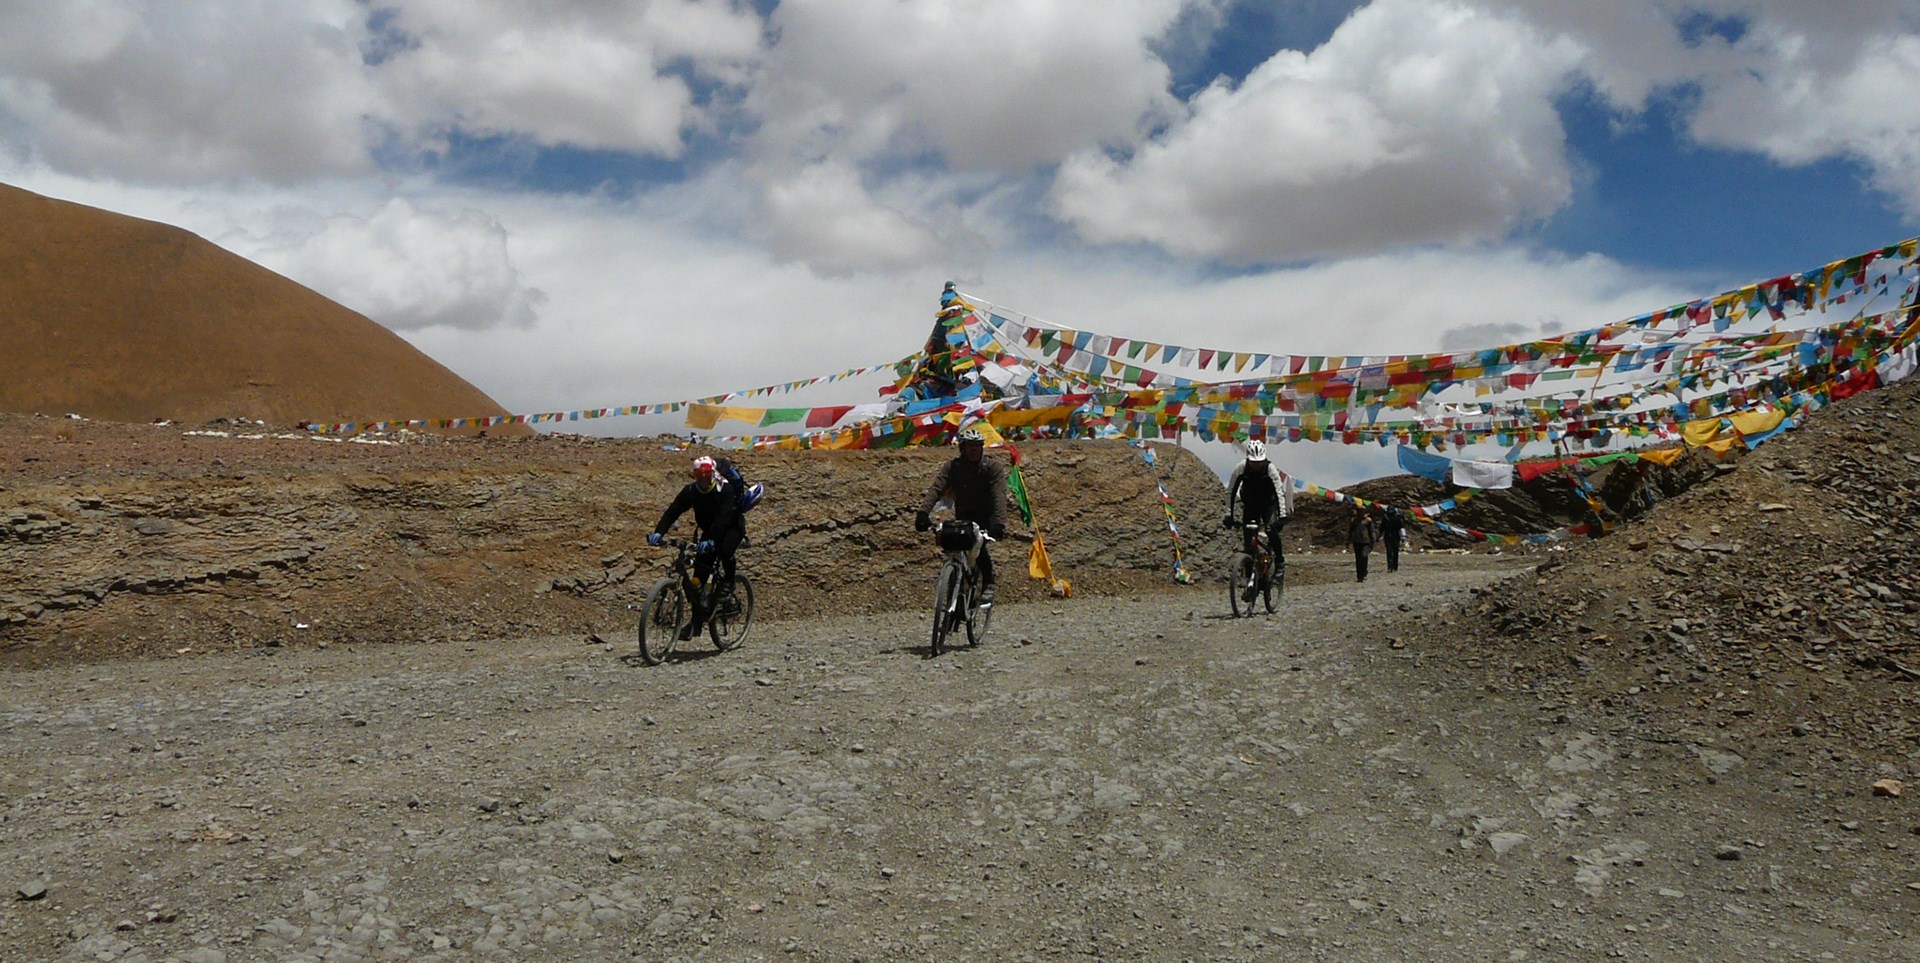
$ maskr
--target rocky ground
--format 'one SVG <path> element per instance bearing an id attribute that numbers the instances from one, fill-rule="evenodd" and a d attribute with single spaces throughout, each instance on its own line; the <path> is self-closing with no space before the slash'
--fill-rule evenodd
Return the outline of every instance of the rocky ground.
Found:
<path id="1" fill-rule="evenodd" d="M 754 455 L 750 468 L 781 496 L 756 515 L 750 569 L 763 588 L 763 618 L 743 648 L 644 668 L 632 659 L 628 612 L 663 559 L 633 551 L 689 456 L 658 441 L 415 439 L 392 445 L 332 443 L 259 431 L 0 418 L 0 753 L 0 959 L 1407 959 L 1906 959 L 1920 954 L 1920 815 L 1914 812 L 1919 537 L 1906 522 L 1920 478 L 1905 386 L 1852 400 L 1745 458 L 1657 478 L 1658 500 L 1605 537 L 1520 553 L 1428 551 L 1356 585 L 1348 556 L 1319 544 L 1322 506 L 1289 530 L 1290 590 L 1279 616 L 1232 621 L 1217 580 L 1228 546 L 1207 521 L 1220 490 L 1197 460 L 1169 453 L 1157 477 L 1124 445 L 1033 445 L 1028 451 L 1043 531 L 1076 596 L 1051 600 L 1035 581 L 1010 578 L 987 646 L 927 659 L 922 599 L 934 562 L 906 525 L 910 493 L 941 452 Z M 1158 480 L 1182 507 L 1195 586 L 1173 586 Z M 1487 498 L 1475 511 L 1548 525 L 1576 507 Z"/>
<path id="2" fill-rule="evenodd" d="M 644 548 L 644 539 L 685 479 L 694 452 L 655 439 L 387 437 L 345 442 L 250 426 L 153 426 L 0 415 L 0 665 L 39 666 L 133 655 L 188 655 L 223 650 L 622 631 L 626 610 L 663 571 L 671 553 Z M 752 478 L 770 485 L 769 498 L 750 517 L 751 548 L 742 556 L 769 615 L 782 618 L 889 610 L 910 603 L 889 585 L 917 584 L 933 561 L 930 546 L 911 530 L 912 511 L 947 450 L 751 453 L 740 458 Z M 1184 518 L 1185 546 L 1196 568 L 1220 567 L 1228 547 L 1217 526 L 1220 484 L 1199 459 L 1169 448 L 1156 472 L 1127 444 L 1039 442 L 1023 447 L 1038 524 L 1059 574 L 1082 596 L 1128 593 L 1169 582 L 1174 553 L 1156 483 L 1163 483 L 1181 507 L 1203 506 L 1204 525 Z M 1033 535 L 1017 523 L 995 555 L 1020 571 Z M 1014 577 L 1003 585 L 1012 601 L 1047 597 L 1046 583 Z"/>
<path id="3" fill-rule="evenodd" d="M 1807 426 L 1717 468 L 1711 479 L 1658 504 L 1644 519 L 1545 560 L 1534 577 L 1510 583 L 1476 601 L 1449 625 L 1487 651 L 1501 683 L 1600 705 L 1645 732 L 1700 725 L 1792 757 L 1847 759 L 1846 791 L 1860 791 L 1884 777 L 1912 782 L 1920 773 L 1920 534 L 1912 522 L 1920 492 L 1920 428 L 1912 416 L 1920 385 L 1902 384 L 1847 400 L 1821 413 Z"/>
<path id="4" fill-rule="evenodd" d="M 1291 593 L 1280 616 L 1232 621 L 1215 587 L 1133 598 L 1004 605 L 986 646 L 926 659 L 923 619 L 915 612 L 763 624 L 740 650 L 640 668 L 622 647 L 558 637 L 259 650 L 17 671 L 5 677 L 0 739 L 11 762 L 0 782 L 0 880 L 15 897 L 0 907 L 0 945 L 7 959 L 1329 959 L 1907 959 L 1920 950 L 1909 801 L 1853 791 L 1818 760 L 1747 745 L 1710 726 L 1656 739 L 1596 707 L 1478 680 L 1495 663 L 1433 631 L 1433 612 L 1534 564 L 1497 556 L 1428 554 L 1359 585 L 1346 579 L 1346 559 L 1322 553 L 1295 561 L 1318 585 Z"/>

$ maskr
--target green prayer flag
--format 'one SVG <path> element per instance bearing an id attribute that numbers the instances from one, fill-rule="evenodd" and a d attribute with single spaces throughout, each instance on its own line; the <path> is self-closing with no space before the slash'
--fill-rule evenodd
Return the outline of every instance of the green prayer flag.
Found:
<path id="1" fill-rule="evenodd" d="M 1022 472 L 1019 466 L 1016 464 L 1009 467 L 1008 487 L 1022 518 L 1023 522 L 1031 528 L 1033 520 L 1033 515 Z"/>

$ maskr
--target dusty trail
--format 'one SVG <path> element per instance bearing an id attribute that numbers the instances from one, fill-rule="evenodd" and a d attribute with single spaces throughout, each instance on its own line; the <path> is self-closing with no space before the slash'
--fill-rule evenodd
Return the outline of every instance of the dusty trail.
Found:
<path id="1" fill-rule="evenodd" d="M 1483 681 L 1500 671 L 1422 630 L 1422 614 L 1529 564 L 1493 556 L 1425 556 L 1361 585 L 1342 580 L 1338 555 L 1299 560 L 1310 581 L 1273 619 L 1231 621 L 1214 586 L 1170 595 L 1003 605 L 987 646 L 928 660 L 919 613 L 762 625 L 741 650 L 646 669 L 576 637 L 252 652 L 16 672 L 0 680 L 0 885 L 44 896 L 0 903 L 0 958 L 160 960 L 377 959 L 1605 959 L 1891 959 L 1920 957 L 1912 834 L 1872 799 L 1807 789 L 1832 783 L 1693 731 L 1668 742 L 1615 734 L 1607 717 Z"/>

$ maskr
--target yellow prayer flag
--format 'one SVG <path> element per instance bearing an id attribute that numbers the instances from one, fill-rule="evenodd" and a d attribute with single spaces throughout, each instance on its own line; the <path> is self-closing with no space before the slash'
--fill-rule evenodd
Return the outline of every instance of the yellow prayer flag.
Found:
<path id="1" fill-rule="evenodd" d="M 1721 434 L 1722 422 L 1718 417 L 1699 420 L 1688 422 L 1682 426 L 1682 435 L 1687 445 L 1695 447 L 1708 446 Z"/>
<path id="2" fill-rule="evenodd" d="M 1040 534 L 1036 530 L 1029 554 L 1029 573 L 1032 578 L 1050 581 L 1053 577 L 1050 559 L 1047 554 Z"/>
<path id="3" fill-rule="evenodd" d="M 998 446 L 1006 444 L 1006 440 L 988 420 L 979 420 L 968 426 L 980 430 L 984 443 L 988 446 Z"/>
<path id="4" fill-rule="evenodd" d="M 1666 466 L 1670 466 L 1677 462 L 1684 454 L 1685 448 L 1676 447 L 1650 450 L 1643 450 L 1636 452 L 1639 458 Z"/>
<path id="5" fill-rule="evenodd" d="M 722 409 L 716 405 L 695 403 L 688 406 L 686 420 L 688 426 L 692 428 L 707 430 L 713 429 L 717 423 Z"/>
<path id="6" fill-rule="evenodd" d="M 1760 434 L 1775 428 L 1785 419 L 1786 413 L 1780 409 L 1745 411 L 1730 416 L 1734 429 L 1744 435 Z"/>

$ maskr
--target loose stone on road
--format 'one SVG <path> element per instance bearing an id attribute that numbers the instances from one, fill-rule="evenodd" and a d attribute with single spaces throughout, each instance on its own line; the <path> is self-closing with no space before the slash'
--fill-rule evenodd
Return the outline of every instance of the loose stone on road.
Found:
<path id="1" fill-rule="evenodd" d="M 1701 734 L 1681 745 L 1624 738 L 1585 709 L 1479 682 L 1498 670 L 1459 650 L 1432 614 L 1474 588 L 1530 569 L 1496 556 L 1414 556 L 1399 573 L 1358 585 L 1333 578 L 1339 555 L 1294 560 L 1329 577 L 1289 591 L 1278 616 L 1229 619 L 1218 585 L 1153 596 L 1001 606 L 985 645 L 927 659 L 921 613 L 761 625 L 743 649 L 641 668 L 619 648 L 567 638 L 294 650 L 46 669 L 7 676 L 0 718 L 0 877 L 19 894 L 0 910 L 0 955 L 8 959 L 896 959 L 1191 958 L 1226 959 L 1913 958 L 1915 923 L 1911 866 L 1870 815 L 1793 792 L 1791 778 Z"/>

